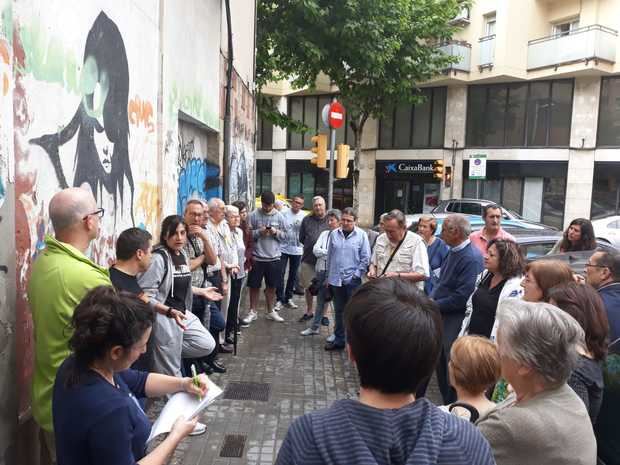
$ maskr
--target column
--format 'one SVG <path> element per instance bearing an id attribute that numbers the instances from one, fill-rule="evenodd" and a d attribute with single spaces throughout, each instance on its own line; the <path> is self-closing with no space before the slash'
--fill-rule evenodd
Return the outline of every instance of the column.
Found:
<path id="1" fill-rule="evenodd" d="M 445 183 L 442 183 L 442 187 L 440 191 L 440 200 L 449 199 L 452 191 L 452 197 L 461 198 L 463 179 L 463 175 L 462 171 L 463 149 L 465 145 L 465 136 L 467 105 L 467 87 L 463 85 L 457 86 L 449 86 L 447 92 L 447 100 L 444 141 L 444 166 L 452 166 L 452 189 L 445 187 Z M 453 146 L 453 141 L 456 141 L 456 152 L 447 149 Z"/>

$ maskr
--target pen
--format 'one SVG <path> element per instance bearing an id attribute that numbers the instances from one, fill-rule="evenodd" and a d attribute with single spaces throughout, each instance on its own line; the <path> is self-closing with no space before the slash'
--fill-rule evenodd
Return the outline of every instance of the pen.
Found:
<path id="1" fill-rule="evenodd" d="M 199 381 L 195 365 L 193 363 L 191 366 L 192 377 L 193 375 L 192 381 L 195 386 L 199 388 L 201 387 L 200 381 Z M 199 393 L 198 396 L 201 401 L 202 399 L 202 397 Z"/>

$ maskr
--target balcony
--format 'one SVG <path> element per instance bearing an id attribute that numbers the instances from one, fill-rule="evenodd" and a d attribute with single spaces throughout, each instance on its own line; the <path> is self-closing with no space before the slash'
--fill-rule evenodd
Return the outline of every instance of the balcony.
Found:
<path id="1" fill-rule="evenodd" d="M 494 64 L 496 34 L 487 36 L 479 38 L 480 50 L 479 69 L 481 70 L 485 68 L 492 68 Z"/>
<path id="2" fill-rule="evenodd" d="M 558 34 L 534 40 L 528 42 L 528 48 L 527 67 L 528 71 L 549 67 L 554 67 L 579 62 L 604 61 L 610 63 L 614 63 L 616 55 L 616 46 L 618 31 L 599 25 L 592 25 L 576 29 L 567 34 Z"/>
<path id="3" fill-rule="evenodd" d="M 458 58 L 458 62 L 452 63 L 447 67 L 446 71 L 460 71 L 469 73 L 471 68 L 471 44 L 463 41 L 450 41 L 441 45 L 438 50 L 440 50 L 448 55 Z"/>

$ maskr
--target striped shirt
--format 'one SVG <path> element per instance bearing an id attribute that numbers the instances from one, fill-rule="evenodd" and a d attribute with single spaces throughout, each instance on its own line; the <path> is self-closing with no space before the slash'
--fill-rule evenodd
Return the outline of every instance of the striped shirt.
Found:
<path id="1" fill-rule="evenodd" d="M 409 405 L 396 409 L 377 409 L 363 404 L 355 400 L 337 400 L 330 408 L 313 412 L 298 418 L 293 422 L 278 454 L 276 465 L 351 465 L 495 465 L 489 444 L 473 425 L 453 415 L 443 412 L 426 399 L 422 398 Z"/>

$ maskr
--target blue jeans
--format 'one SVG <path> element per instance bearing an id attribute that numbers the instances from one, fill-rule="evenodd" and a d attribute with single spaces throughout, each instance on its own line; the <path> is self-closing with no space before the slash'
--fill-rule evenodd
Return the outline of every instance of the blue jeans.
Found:
<path id="1" fill-rule="evenodd" d="M 315 311 L 314 318 L 312 324 L 312 329 L 318 329 L 321 324 L 325 309 L 326 304 L 325 299 L 325 292 L 326 290 L 325 283 L 327 276 L 327 271 L 318 271 L 315 277 L 318 281 L 320 286 L 318 295 L 317 296 L 317 305 Z"/>
<path id="2" fill-rule="evenodd" d="M 280 268 L 281 266 L 279 284 L 276 291 L 277 300 L 283 303 L 287 302 L 292 299 L 297 277 L 298 271 L 301 261 L 302 255 L 291 255 L 282 253 L 280 261 Z M 284 279 L 287 265 L 287 261 L 289 265 L 289 273 L 285 288 L 284 284 Z"/>
<path id="3" fill-rule="evenodd" d="M 334 345 L 341 347 L 344 347 L 346 342 L 344 323 L 344 310 L 353 293 L 361 284 L 361 278 L 354 278 L 350 283 L 339 286 L 330 286 L 333 294 L 333 298 L 335 317 Z"/>

